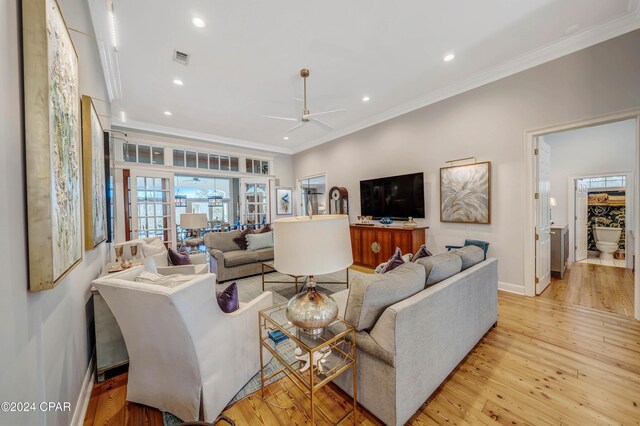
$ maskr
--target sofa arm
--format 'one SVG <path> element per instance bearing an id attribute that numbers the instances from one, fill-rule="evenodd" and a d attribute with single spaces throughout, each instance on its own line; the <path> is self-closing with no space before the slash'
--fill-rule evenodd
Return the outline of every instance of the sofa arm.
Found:
<path id="1" fill-rule="evenodd" d="M 198 271 L 201 271 L 200 265 L 172 265 L 174 266 L 157 267 L 158 274 L 163 275 L 173 275 L 177 274 L 184 275 L 195 275 L 203 273 Z"/>

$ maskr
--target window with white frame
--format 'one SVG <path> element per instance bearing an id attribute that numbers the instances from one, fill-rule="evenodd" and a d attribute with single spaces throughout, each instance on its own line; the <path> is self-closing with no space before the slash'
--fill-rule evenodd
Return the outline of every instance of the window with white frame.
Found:
<path id="1" fill-rule="evenodd" d="M 597 177 L 581 179 L 581 183 L 586 184 L 588 189 L 594 189 L 617 188 L 622 188 L 626 187 L 626 176 L 622 175 L 618 176 L 609 176 Z"/>
<path id="2" fill-rule="evenodd" d="M 164 165 L 164 148 L 156 146 L 126 142 L 123 142 L 123 161 L 128 162 L 145 164 Z"/>

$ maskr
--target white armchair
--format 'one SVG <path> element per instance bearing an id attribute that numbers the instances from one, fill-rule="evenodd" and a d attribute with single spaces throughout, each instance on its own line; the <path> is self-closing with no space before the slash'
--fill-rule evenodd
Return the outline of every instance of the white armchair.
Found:
<path id="1" fill-rule="evenodd" d="M 206 274 L 209 270 L 206 253 L 189 254 L 192 265 L 170 265 L 168 261 L 168 253 L 165 249 L 164 253 L 147 256 L 154 258 L 157 268 L 159 274 L 166 275 L 181 274 L 185 275 Z M 144 250 L 142 248 L 142 243 L 150 244 L 157 240 L 162 240 L 158 237 L 151 237 L 149 238 L 137 239 L 128 241 L 121 243 L 124 247 L 123 258 L 128 259 L 132 258 L 129 247 L 138 245 L 137 258 L 145 258 Z"/>
<path id="2" fill-rule="evenodd" d="M 137 267 L 130 270 L 96 279 L 93 283 L 110 307 L 122 331 L 129 355 L 130 363 L 127 390 L 127 400 L 157 408 L 171 413 L 185 421 L 204 420 L 211 423 L 232 398 L 260 369 L 258 333 L 258 311 L 273 305 L 272 293 L 265 292 L 250 302 L 240 304 L 240 309 L 230 314 L 224 313 L 217 304 L 214 273 L 202 275 L 173 288 L 135 282 L 135 278 L 144 268 Z M 272 356 L 264 351 L 264 363 L 268 362 Z"/>

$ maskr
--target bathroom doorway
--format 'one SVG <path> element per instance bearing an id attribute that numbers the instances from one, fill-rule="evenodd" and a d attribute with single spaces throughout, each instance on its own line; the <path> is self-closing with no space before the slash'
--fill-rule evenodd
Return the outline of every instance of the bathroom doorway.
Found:
<path id="1" fill-rule="evenodd" d="M 640 320 L 640 286 L 633 272 L 638 244 L 633 232 L 639 216 L 634 204 L 637 193 L 637 172 L 640 162 L 640 133 L 638 129 L 640 110 L 529 132 L 525 139 L 531 162 L 527 164 L 527 186 L 531 192 L 531 198 L 526 197 L 527 210 L 525 256 L 525 294 L 558 299 L 566 302 L 636 317 Z M 619 228 L 613 232 L 608 228 Z"/>
<path id="2" fill-rule="evenodd" d="M 569 218 L 573 217 L 573 227 L 568 233 L 573 234 L 574 248 L 570 261 L 598 265 L 619 267 L 633 269 L 633 260 L 634 252 L 632 227 L 627 226 L 627 216 L 633 216 L 633 172 L 627 172 L 602 175 L 573 176 L 569 178 L 569 193 L 574 202 L 574 210 L 569 212 Z"/>

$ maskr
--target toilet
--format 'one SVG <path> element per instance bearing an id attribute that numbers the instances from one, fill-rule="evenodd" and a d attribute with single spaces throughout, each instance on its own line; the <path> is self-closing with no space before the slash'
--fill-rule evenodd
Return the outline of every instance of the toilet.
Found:
<path id="1" fill-rule="evenodd" d="M 622 228 L 600 227 L 595 227 L 594 232 L 594 236 L 596 243 L 596 247 L 600 252 L 600 260 L 613 260 L 613 253 L 618 250 L 618 244 L 620 237 Z"/>

